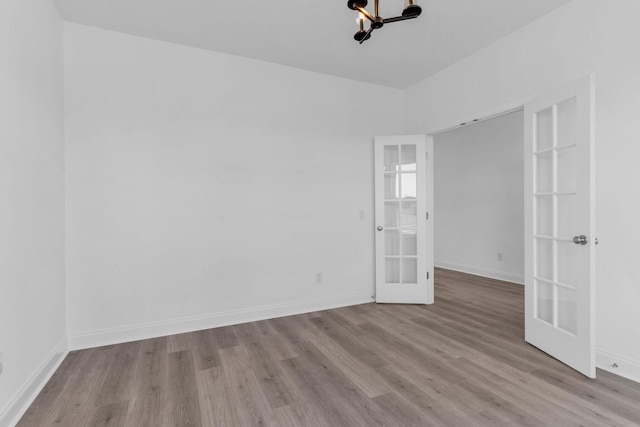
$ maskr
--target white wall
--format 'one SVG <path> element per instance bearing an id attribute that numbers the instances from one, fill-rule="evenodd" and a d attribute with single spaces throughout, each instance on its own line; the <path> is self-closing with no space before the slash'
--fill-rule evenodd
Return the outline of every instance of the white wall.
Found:
<path id="1" fill-rule="evenodd" d="M 62 68 L 63 54 L 62 21 L 49 0 L 3 0 L 0 5 L 0 351 L 3 355 L 3 372 L 0 377 L 0 425 L 11 424 L 60 359 L 65 348 L 64 231 L 63 72 Z"/>
<path id="2" fill-rule="evenodd" d="M 435 262 L 437 266 L 523 284 L 524 262 L 524 249 L 522 236 L 524 231 L 523 192 L 523 113 L 519 111 L 436 135 L 434 139 L 434 181 L 435 201 L 434 205 L 435 251 Z M 502 259 L 498 260 L 498 253 L 502 254 Z"/>
<path id="3" fill-rule="evenodd" d="M 411 88 L 406 91 L 407 132 L 433 131 L 495 111 L 521 104 L 524 100 L 593 72 L 596 76 L 597 196 L 597 224 L 599 241 L 597 267 L 597 342 L 599 362 L 604 368 L 615 361 L 621 366 L 616 371 L 640 381 L 640 336 L 636 330 L 639 323 L 640 279 L 640 239 L 634 238 L 640 216 L 640 171 L 636 163 L 640 155 L 640 119 L 640 56 L 636 54 L 640 31 L 637 20 L 640 15 L 640 2 L 633 0 L 575 0 L 565 6 Z"/>
<path id="4" fill-rule="evenodd" d="M 372 136 L 401 132 L 403 92 L 262 62 L 65 23 L 65 104 L 67 180 L 67 259 L 69 331 L 72 348 L 86 346 L 322 307 L 370 300 L 374 281 L 373 248 Z M 323 272 L 323 284 L 315 284 L 315 272 Z"/>

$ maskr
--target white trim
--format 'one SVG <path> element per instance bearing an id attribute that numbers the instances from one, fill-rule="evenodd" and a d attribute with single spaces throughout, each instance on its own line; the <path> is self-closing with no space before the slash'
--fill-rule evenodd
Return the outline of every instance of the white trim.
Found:
<path id="1" fill-rule="evenodd" d="M 506 110 L 498 112 L 487 116 L 483 116 L 472 120 L 467 122 L 462 121 L 455 125 L 448 128 L 436 131 L 431 134 L 432 136 L 436 136 L 453 130 L 477 124 L 485 121 L 490 120 L 510 114 L 524 111 L 523 105 Z"/>
<path id="2" fill-rule="evenodd" d="M 14 396 L 0 414 L 0 426 L 14 426 L 26 412 L 31 405 L 58 368 L 68 353 L 67 346 L 67 341 L 64 337 L 52 350 L 43 362 L 38 368 L 29 378 Z"/>
<path id="3" fill-rule="evenodd" d="M 459 127 L 464 123 L 465 125 L 479 122 L 484 120 L 503 115 L 523 109 L 523 106 L 533 98 L 529 96 L 511 101 L 506 103 L 481 108 L 472 113 L 468 113 L 456 119 L 434 125 L 427 129 L 421 129 L 420 133 L 424 133 L 428 135 L 433 136 L 452 130 Z"/>
<path id="4" fill-rule="evenodd" d="M 621 356 L 602 350 L 596 350 L 596 366 L 599 368 L 618 375 L 633 381 L 640 382 L 640 361 Z M 618 365 L 614 369 L 613 365 L 614 363 Z"/>
<path id="5" fill-rule="evenodd" d="M 257 307 L 183 318 L 125 326 L 69 335 L 69 349 L 74 350 L 95 347 L 151 338 L 249 322 L 322 310 L 359 304 L 373 302 L 372 291 L 344 295 L 290 303 Z"/>
<path id="6" fill-rule="evenodd" d="M 524 276 L 516 274 L 501 271 L 484 269 L 472 266 L 465 265 L 445 262 L 436 260 L 434 265 L 439 268 L 447 269 L 480 276 L 518 284 L 523 285 L 524 283 Z"/>
<path id="7" fill-rule="evenodd" d="M 435 158 L 434 139 L 431 135 L 426 135 L 426 161 L 425 166 L 426 188 L 426 229 L 427 241 L 426 245 L 427 265 L 427 290 L 428 288 L 427 301 L 428 304 L 434 304 L 435 298 L 435 277 L 434 273 L 435 263 L 435 251 L 434 242 L 435 238 L 434 225 L 435 221 L 434 202 L 434 176 L 435 172 L 434 165 Z"/>

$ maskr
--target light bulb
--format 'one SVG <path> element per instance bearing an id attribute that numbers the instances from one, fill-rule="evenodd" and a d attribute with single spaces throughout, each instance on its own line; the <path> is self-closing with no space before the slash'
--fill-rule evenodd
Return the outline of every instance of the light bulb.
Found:
<path id="1" fill-rule="evenodd" d="M 365 18 L 364 14 L 361 12 L 359 12 L 358 17 L 356 22 L 359 24 L 362 22 L 364 22 Z"/>

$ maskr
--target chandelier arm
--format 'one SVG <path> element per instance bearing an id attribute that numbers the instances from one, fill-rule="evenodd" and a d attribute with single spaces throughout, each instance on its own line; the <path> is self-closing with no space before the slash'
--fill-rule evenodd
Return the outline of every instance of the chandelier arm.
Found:
<path id="1" fill-rule="evenodd" d="M 383 23 L 384 21 L 384 24 L 402 21 L 410 19 L 414 19 L 418 17 L 415 15 L 410 15 L 408 16 L 400 16 L 388 18 L 384 18 Z"/>
<path id="2" fill-rule="evenodd" d="M 368 19 L 372 22 L 375 22 L 375 18 L 363 7 L 358 7 L 357 10 L 361 13 Z"/>
<path id="3" fill-rule="evenodd" d="M 370 26 L 369 30 L 367 32 L 360 42 L 358 43 L 361 44 L 368 39 L 375 28 L 372 26 Z"/>

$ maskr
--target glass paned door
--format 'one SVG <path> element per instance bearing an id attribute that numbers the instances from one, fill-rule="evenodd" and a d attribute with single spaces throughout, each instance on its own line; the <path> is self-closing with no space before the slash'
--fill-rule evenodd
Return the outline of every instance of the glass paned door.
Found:
<path id="1" fill-rule="evenodd" d="M 543 96 L 525 106 L 525 184 L 526 188 L 525 275 L 525 337 L 527 341 L 591 378 L 595 375 L 594 322 L 594 259 L 595 253 L 593 175 L 592 82 L 590 78 Z"/>
<path id="2" fill-rule="evenodd" d="M 377 137 L 375 142 L 376 204 L 376 302 L 412 303 L 431 303 L 433 299 L 432 281 L 433 255 L 430 228 L 430 224 L 427 219 L 427 207 L 431 199 L 428 193 L 432 191 L 430 163 L 427 158 L 427 145 L 432 146 L 432 141 L 425 136 L 399 136 L 395 137 Z"/>

